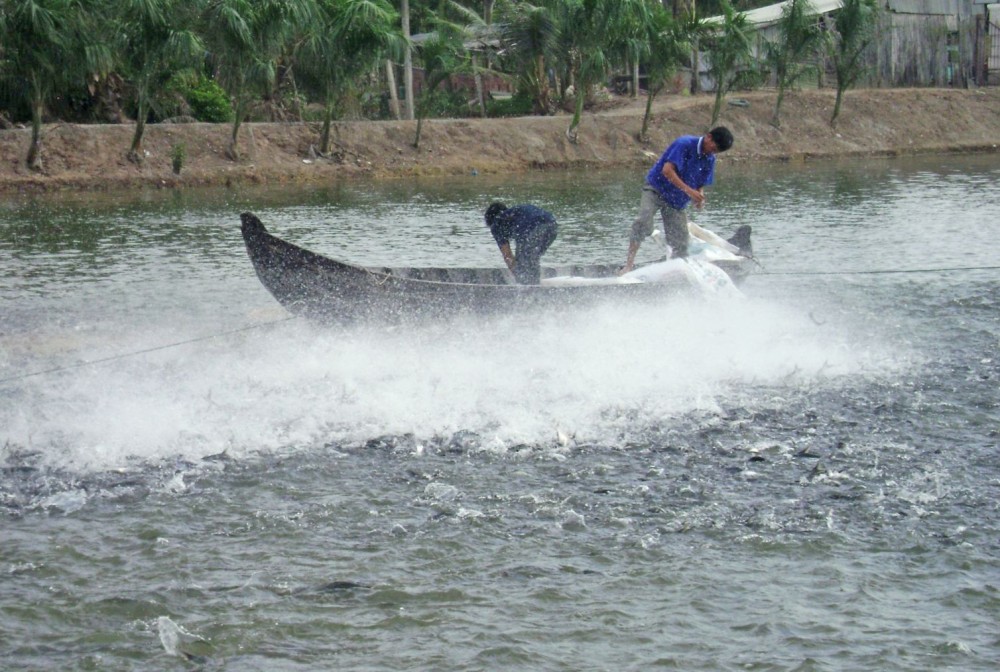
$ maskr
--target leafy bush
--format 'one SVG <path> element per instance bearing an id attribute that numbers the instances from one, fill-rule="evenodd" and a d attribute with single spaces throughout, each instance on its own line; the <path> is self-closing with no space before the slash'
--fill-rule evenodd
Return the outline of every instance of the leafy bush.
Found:
<path id="1" fill-rule="evenodd" d="M 744 91 L 757 90 L 764 86 L 770 78 L 771 74 L 769 70 L 765 68 L 750 68 L 740 70 L 734 77 L 732 89 Z"/>
<path id="2" fill-rule="evenodd" d="M 533 102 L 529 93 L 519 92 L 509 98 L 492 100 L 487 102 L 487 113 L 489 117 L 505 117 L 530 116 L 533 112 Z"/>
<path id="3" fill-rule="evenodd" d="M 161 87 L 156 87 L 152 93 L 151 112 L 156 116 L 156 121 L 184 115 L 189 115 L 191 111 L 187 98 L 190 91 L 199 82 L 200 78 L 196 71 L 188 68 L 172 73 Z"/>
<path id="4" fill-rule="evenodd" d="M 470 116 L 472 112 L 469 106 L 467 92 L 457 91 L 448 91 L 444 89 L 437 89 L 428 94 L 424 92 L 419 94 L 420 98 L 418 104 L 422 107 L 424 118 L 461 118 Z"/>
<path id="5" fill-rule="evenodd" d="M 177 143 L 172 146 L 171 155 L 173 172 L 178 175 L 181 173 L 186 155 L 186 149 L 184 143 Z"/>
<path id="6" fill-rule="evenodd" d="M 213 79 L 201 78 L 196 85 L 187 92 L 186 98 L 191 108 L 192 116 L 203 122 L 219 123 L 228 122 L 233 119 L 233 111 L 228 95 Z"/>

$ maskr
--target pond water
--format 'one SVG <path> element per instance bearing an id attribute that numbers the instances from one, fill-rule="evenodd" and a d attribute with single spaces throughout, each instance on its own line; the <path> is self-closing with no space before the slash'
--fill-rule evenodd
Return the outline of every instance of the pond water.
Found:
<path id="1" fill-rule="evenodd" d="M 239 212 L 252 209 L 276 234 L 320 253 L 368 265 L 499 266 L 503 263 L 481 220 L 489 201 L 532 202 L 555 212 L 561 229 L 546 262 L 621 262 L 643 173 L 602 171 L 345 183 L 327 186 L 21 197 L 0 204 L 0 654 L 5 669 L 176 670 L 622 670 L 660 668 L 691 670 L 994 670 L 1000 662 L 1000 429 L 1000 163 L 994 155 L 814 164 L 721 165 L 698 224 L 723 234 L 750 223 L 760 270 L 743 285 L 743 298 L 673 297 L 657 307 L 610 305 L 579 313 L 515 315 L 400 328 L 325 329 L 288 316 L 259 284 L 239 236 Z"/>

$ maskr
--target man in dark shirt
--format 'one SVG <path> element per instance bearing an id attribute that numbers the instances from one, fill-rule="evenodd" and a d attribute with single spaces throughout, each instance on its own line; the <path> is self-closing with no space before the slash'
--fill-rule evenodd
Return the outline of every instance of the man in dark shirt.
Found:
<path id="1" fill-rule="evenodd" d="M 556 238 L 557 228 L 556 220 L 552 214 L 538 207 L 526 204 L 508 207 L 499 202 L 494 202 L 485 211 L 485 221 L 498 245 L 505 262 L 519 284 L 539 284 L 541 272 L 540 267 L 540 258 Z M 513 239 L 516 246 L 516 254 L 512 252 L 510 243 Z"/>

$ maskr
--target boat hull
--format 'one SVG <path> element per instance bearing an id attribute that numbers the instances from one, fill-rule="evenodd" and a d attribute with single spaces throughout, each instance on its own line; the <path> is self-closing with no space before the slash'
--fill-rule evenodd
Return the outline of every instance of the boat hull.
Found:
<path id="1" fill-rule="evenodd" d="M 644 283 L 621 283 L 549 286 L 514 284 L 504 268 L 399 268 L 365 267 L 343 263 L 299 247 L 272 235 L 255 215 L 245 212 L 241 217 L 242 231 L 249 257 L 262 284 L 287 311 L 323 323 L 346 323 L 363 322 L 396 323 L 453 318 L 462 315 L 508 313 L 538 309 L 567 308 L 576 309 L 607 301 L 635 301 L 654 300 L 691 286 L 687 281 Z M 616 277 L 614 266 L 570 266 L 543 269 L 543 278 L 566 276 L 595 279 Z M 737 282 L 751 270 L 749 264 L 741 261 L 719 266 Z"/>

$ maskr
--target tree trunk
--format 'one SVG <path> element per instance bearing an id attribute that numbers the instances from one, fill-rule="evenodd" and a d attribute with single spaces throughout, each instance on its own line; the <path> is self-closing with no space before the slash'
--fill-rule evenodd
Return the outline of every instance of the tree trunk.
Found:
<path id="1" fill-rule="evenodd" d="M 333 101 L 328 101 L 325 107 L 324 121 L 321 134 L 320 151 L 321 156 L 329 153 L 330 137 L 330 132 L 333 114 Z"/>
<path id="2" fill-rule="evenodd" d="M 141 165 L 145 159 L 142 145 L 142 141 L 146 124 L 145 115 L 149 113 L 140 109 L 139 111 L 132 142 L 127 158 L 134 163 Z"/>
<path id="3" fill-rule="evenodd" d="M 836 127 L 838 117 L 839 117 L 844 90 L 844 88 L 838 85 L 835 102 L 830 122 L 831 127 Z"/>
<path id="4" fill-rule="evenodd" d="M 690 86 L 690 93 L 694 95 L 701 92 L 700 79 L 700 62 L 699 41 L 696 37 L 692 42 L 692 68 Z M 717 82 L 716 86 L 721 88 L 721 83 Z"/>
<path id="5" fill-rule="evenodd" d="M 578 136 L 577 129 L 581 120 L 586 92 L 585 91 L 586 88 L 578 79 L 575 93 L 576 97 L 573 116 L 569 127 L 566 132 L 567 137 L 571 143 L 576 144 L 578 140 Z"/>
<path id="6" fill-rule="evenodd" d="M 710 126 L 715 126 L 720 114 L 722 102 L 724 95 L 724 89 L 721 83 L 717 83 L 716 92 Z"/>
<path id="7" fill-rule="evenodd" d="M 406 97 L 406 118 L 412 121 L 415 117 L 414 84 L 413 77 L 412 48 L 410 42 L 410 21 L 409 0 L 401 0 L 401 15 L 403 35 L 406 42 L 406 48 L 404 58 L 404 85 Z"/>
<path id="8" fill-rule="evenodd" d="M 701 92 L 700 79 L 699 41 L 696 36 L 692 41 L 692 53 L 691 60 L 692 68 L 690 84 L 690 93 L 693 95 Z M 696 18 L 696 0 L 671 0 L 672 10 L 672 14 L 675 19 L 679 19 L 685 15 L 692 20 Z M 668 0 L 664 0 L 664 5 L 666 8 Z"/>
<path id="9" fill-rule="evenodd" d="M 415 137 L 413 144 L 414 149 L 419 149 L 419 145 L 422 129 L 423 115 L 417 115 L 417 124 L 416 128 Z"/>
<path id="10" fill-rule="evenodd" d="M 776 128 L 780 128 L 781 123 L 780 118 L 780 110 L 785 93 L 785 87 L 779 84 L 775 106 L 772 119 L 770 123 Z"/>
<path id="11" fill-rule="evenodd" d="M 400 106 L 395 76 L 393 61 L 387 59 L 385 64 L 386 72 L 387 86 L 389 90 L 390 100 L 390 110 L 394 118 L 398 121 L 401 117 Z"/>
<path id="12" fill-rule="evenodd" d="M 243 105 L 237 104 L 236 116 L 234 122 L 229 146 L 226 151 L 226 157 L 233 161 L 238 161 L 241 159 L 238 148 L 238 138 L 243 116 Z"/>
<path id="13" fill-rule="evenodd" d="M 647 90 L 647 99 L 641 129 L 638 138 L 640 142 L 645 143 L 647 139 L 648 128 L 651 117 L 651 112 L 653 101 L 655 95 L 654 88 L 650 85 Z"/>
<path id="14" fill-rule="evenodd" d="M 535 58 L 535 75 L 537 82 L 537 88 L 535 102 L 535 113 L 545 115 L 549 114 L 549 107 L 548 82 L 545 70 L 545 65 L 544 56 L 538 54 Z"/>
<path id="15" fill-rule="evenodd" d="M 146 97 L 140 92 L 138 99 L 136 125 L 131 146 L 127 155 L 128 160 L 138 165 L 142 164 L 145 159 L 142 144 L 149 104 Z"/>
<path id="16" fill-rule="evenodd" d="M 472 63 L 475 74 L 474 77 L 476 93 L 477 107 L 478 107 L 482 118 L 486 118 L 486 99 L 482 74 L 479 68 L 478 55 L 474 53 L 472 55 Z"/>
<path id="17" fill-rule="evenodd" d="M 40 172 L 44 169 L 41 154 L 42 145 L 41 140 L 42 110 L 43 106 L 40 96 L 36 96 L 32 104 L 32 128 L 31 141 L 26 161 L 26 165 L 30 170 Z"/>

